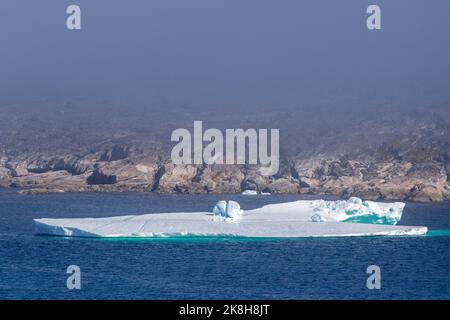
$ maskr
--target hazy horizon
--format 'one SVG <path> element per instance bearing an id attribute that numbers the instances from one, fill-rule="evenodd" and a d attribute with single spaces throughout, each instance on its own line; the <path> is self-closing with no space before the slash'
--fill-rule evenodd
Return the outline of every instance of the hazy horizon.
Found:
<path id="1" fill-rule="evenodd" d="M 369 121 L 375 126 L 391 121 L 390 126 L 410 118 L 420 121 L 425 117 L 432 116 L 445 122 L 450 122 L 450 40 L 447 15 L 450 10 L 450 1 L 434 1 L 431 6 L 427 1 L 297 1 L 249 0 L 133 1 L 133 5 L 123 1 L 47 1 L 3 0 L 0 5 L 0 109 L 4 139 L 8 140 L 11 130 L 27 128 L 26 137 L 45 132 L 70 129 L 72 134 L 93 135 L 106 129 L 105 136 L 120 130 L 147 132 L 170 139 L 168 132 L 180 126 L 191 127 L 194 120 L 202 120 L 208 127 L 281 127 L 281 138 L 294 134 L 301 144 L 309 143 L 318 136 L 343 133 Z M 366 29 L 366 7 L 374 2 L 382 8 L 382 29 L 374 31 Z M 80 5 L 82 12 L 82 30 L 66 30 L 66 7 L 70 4 Z"/>

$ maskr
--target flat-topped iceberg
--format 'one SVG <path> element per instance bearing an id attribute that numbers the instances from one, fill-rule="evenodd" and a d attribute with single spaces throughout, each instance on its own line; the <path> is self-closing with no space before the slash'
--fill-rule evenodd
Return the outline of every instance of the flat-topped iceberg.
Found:
<path id="1" fill-rule="evenodd" d="M 291 202 L 267 205 L 260 208 L 249 210 L 242 210 L 236 201 L 219 201 L 213 208 L 212 212 L 196 212 L 160 213 L 99 218 L 61 219 L 35 219 L 36 233 L 41 234 L 64 236 L 93 237 L 144 237 L 167 236 L 227 236 L 250 237 L 321 237 L 389 235 L 421 235 L 427 232 L 427 227 L 394 226 L 400 220 L 404 203 L 383 203 L 364 201 L 357 198 L 350 198 L 349 200 L 331 201 L 316 200 L 312 201 L 303 200 Z"/>

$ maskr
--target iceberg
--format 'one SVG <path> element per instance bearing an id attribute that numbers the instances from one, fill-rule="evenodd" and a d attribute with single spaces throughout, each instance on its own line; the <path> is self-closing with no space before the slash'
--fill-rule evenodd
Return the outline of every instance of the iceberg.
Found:
<path id="1" fill-rule="evenodd" d="M 212 236 L 282 238 L 315 237 L 368 236 L 401 236 L 426 234 L 428 228 L 419 226 L 401 226 L 395 225 L 400 219 L 405 203 L 384 203 L 364 201 L 358 198 L 351 198 L 347 200 L 333 201 L 316 200 L 312 201 L 306 200 L 266 205 L 262 207 L 250 210 L 242 210 L 236 201 L 220 201 L 213 207 L 212 212 L 194 212 L 158 213 L 110 217 L 106 218 L 35 219 L 35 234 L 77 237 L 156 237 L 179 236 Z"/>
<path id="2" fill-rule="evenodd" d="M 240 207 L 239 203 L 230 200 L 228 203 L 226 201 L 220 200 L 214 207 L 212 212 L 213 212 L 214 217 L 219 217 L 219 220 L 223 220 L 234 221 L 239 220 L 242 216 L 243 210 L 240 209 Z"/>
<path id="3" fill-rule="evenodd" d="M 325 222 L 327 221 L 323 216 L 318 214 L 314 214 L 311 218 L 312 221 L 315 222 Z"/>
<path id="4" fill-rule="evenodd" d="M 324 220 L 330 220 L 348 222 L 358 222 L 384 224 L 396 224 L 400 221 L 405 204 L 401 202 L 389 203 L 379 203 L 371 201 L 363 201 L 357 197 L 353 197 L 348 200 L 330 201 L 319 200 L 317 201 L 313 201 L 311 205 L 316 215 L 320 216 Z"/>
<path id="5" fill-rule="evenodd" d="M 255 190 L 245 190 L 240 194 L 245 195 L 258 195 L 258 192 Z"/>

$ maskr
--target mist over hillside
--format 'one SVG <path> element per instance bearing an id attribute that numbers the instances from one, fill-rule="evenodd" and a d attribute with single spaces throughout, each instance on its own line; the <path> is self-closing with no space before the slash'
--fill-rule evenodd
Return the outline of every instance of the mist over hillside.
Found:
<path id="1" fill-rule="evenodd" d="M 214 97 L 208 97 L 212 107 L 196 106 L 188 101 L 179 105 L 161 105 L 150 97 L 148 102 L 132 103 L 122 105 L 109 101 L 101 102 L 84 99 L 62 102 L 36 102 L 25 105 L 5 105 L 0 108 L 0 147 L 5 157 L 37 152 L 50 155 L 54 153 L 99 151 L 106 145 L 120 144 L 143 147 L 149 150 L 153 148 L 169 149 L 173 144 L 170 140 L 171 132 L 178 128 L 192 129 L 194 120 L 202 120 L 205 128 L 217 128 L 223 130 L 227 128 L 280 128 L 280 143 L 283 157 L 309 157 L 322 154 L 329 155 L 350 154 L 354 157 L 371 156 L 379 147 L 389 145 L 400 155 L 423 152 L 427 148 L 427 154 L 446 153 L 448 149 L 450 118 L 450 92 L 427 84 L 415 84 L 401 87 L 376 88 L 372 85 L 354 92 L 349 87 L 345 90 L 328 85 L 322 93 L 318 87 L 298 85 L 290 91 L 290 105 L 280 96 L 275 105 L 259 104 L 258 98 L 243 104 L 238 96 L 229 107 L 219 100 L 214 105 Z M 287 90 L 274 88 L 269 94 L 263 90 L 259 94 L 268 97 Z"/>
<path id="2" fill-rule="evenodd" d="M 78 1 L 83 19 L 81 30 L 68 30 L 65 25 L 67 1 L 3 0 L 0 5 L 0 161 L 0 186 L 18 188 L 24 192 L 87 191 L 141 191 L 189 193 L 234 193 L 249 189 L 274 193 L 334 194 L 342 197 L 357 195 L 368 198 L 431 201 L 450 199 L 449 177 L 450 173 L 450 30 L 447 24 L 450 1 L 436 0 L 431 7 L 425 0 L 377 1 L 383 13 L 381 31 L 366 28 L 367 4 L 360 1 L 296 1 L 248 0 L 134 1 L 132 6 L 120 0 Z M 171 133 L 178 128 L 193 129 L 194 120 L 202 120 L 204 129 L 280 129 L 280 169 L 270 177 L 262 176 L 255 165 L 174 165 L 171 161 Z"/>

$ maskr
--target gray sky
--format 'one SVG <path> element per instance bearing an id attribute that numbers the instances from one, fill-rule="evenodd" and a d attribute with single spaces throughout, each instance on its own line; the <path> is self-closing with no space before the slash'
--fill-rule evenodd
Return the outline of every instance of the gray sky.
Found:
<path id="1" fill-rule="evenodd" d="M 312 113 L 322 101 L 328 101 L 325 114 L 340 112 L 349 105 L 360 111 L 394 100 L 399 108 L 428 102 L 431 106 L 449 100 L 450 68 L 450 0 L 419 1 L 403 0 L 390 1 L 332 0 L 132 0 L 88 0 L 1 0 L 0 5 L 0 106 L 15 105 L 26 108 L 57 107 L 67 103 L 76 108 L 94 108 L 101 105 L 115 106 L 119 111 L 164 113 L 173 110 L 186 110 L 189 121 L 200 116 L 204 112 L 226 112 L 227 108 L 252 112 L 289 112 L 294 109 Z M 82 31 L 68 31 L 65 26 L 66 7 L 70 4 L 79 4 L 82 10 Z M 369 31 L 366 27 L 366 7 L 374 2 L 382 8 L 382 31 Z"/>

